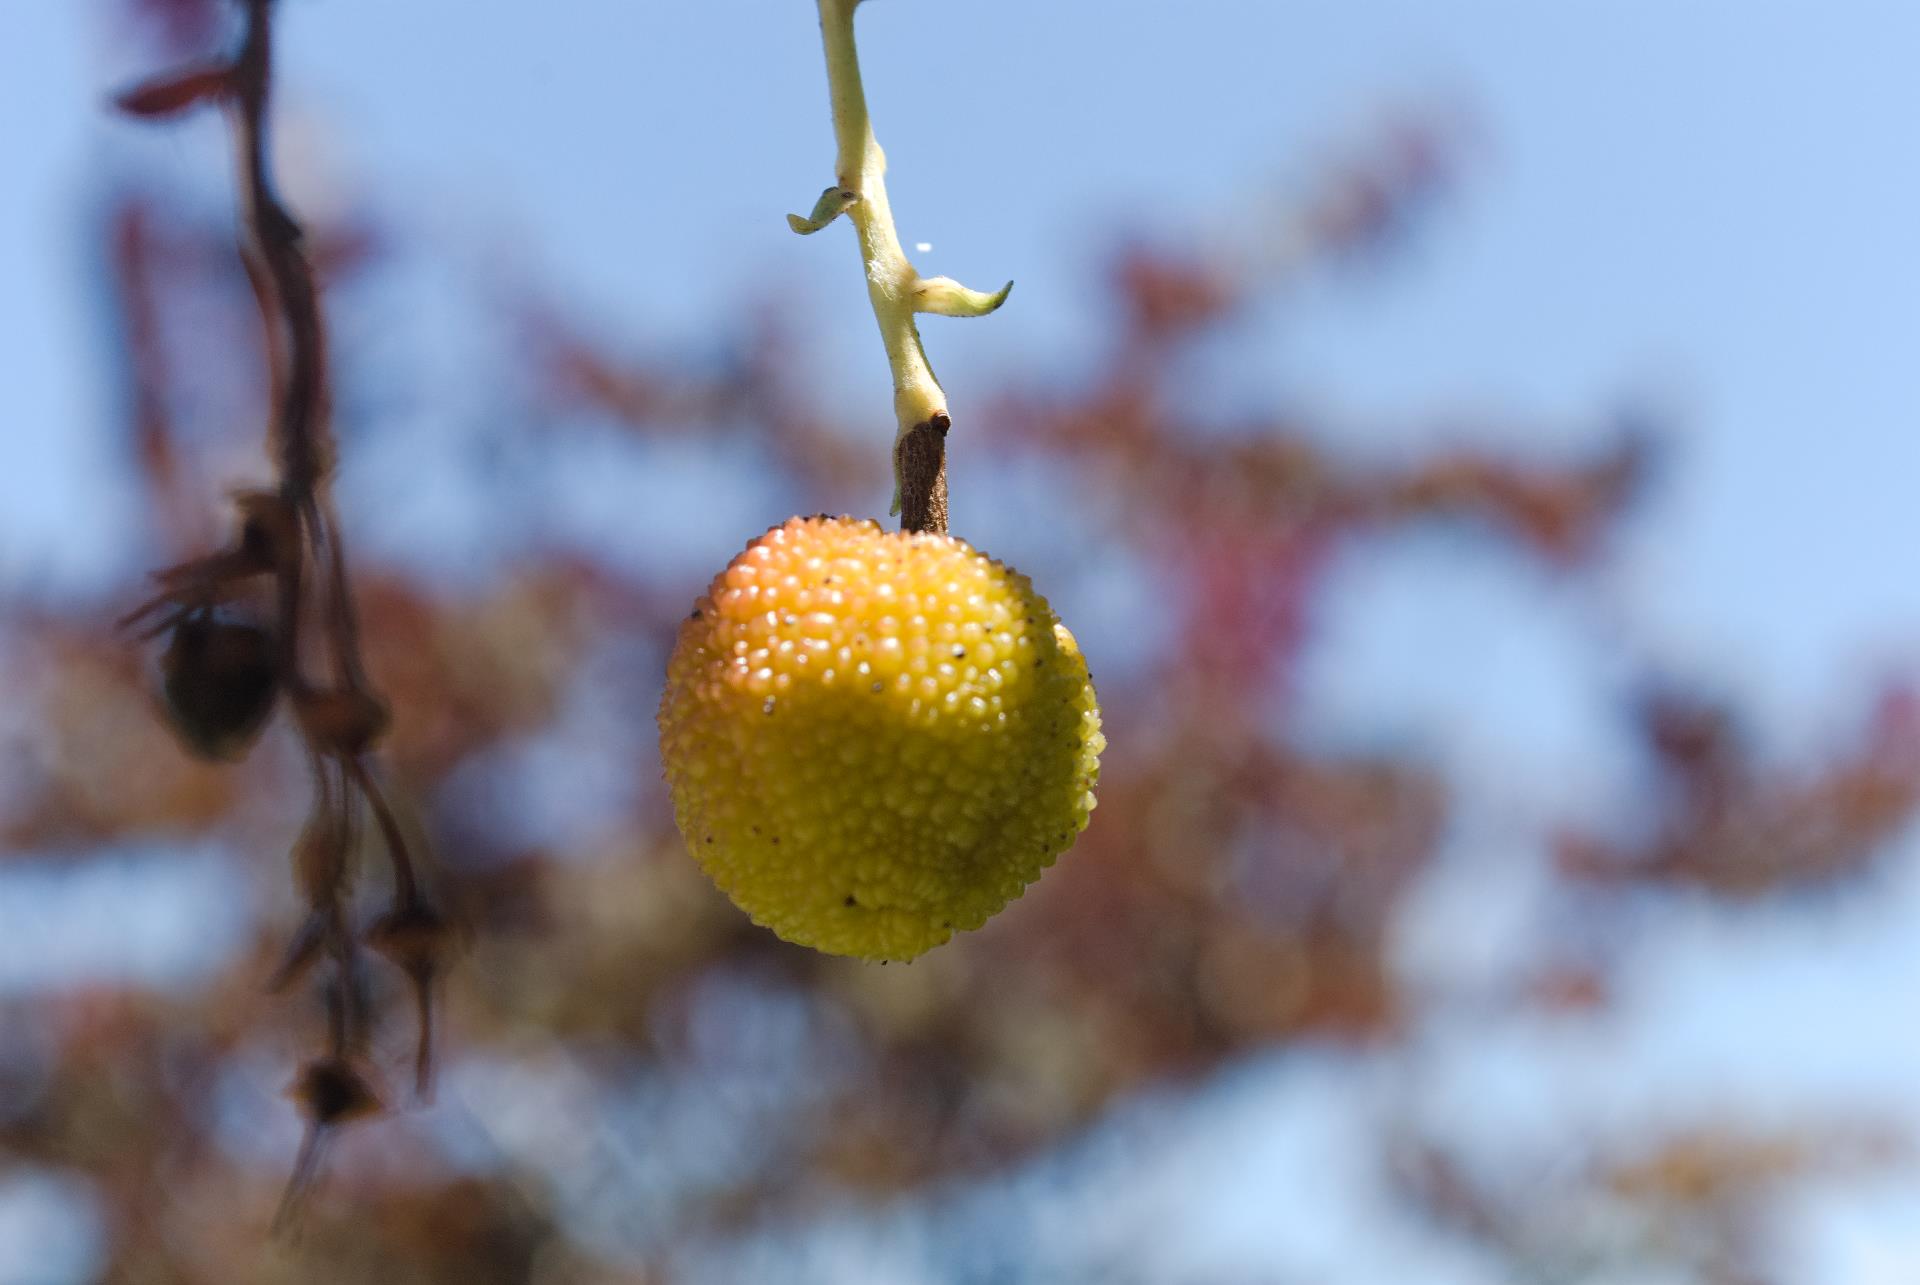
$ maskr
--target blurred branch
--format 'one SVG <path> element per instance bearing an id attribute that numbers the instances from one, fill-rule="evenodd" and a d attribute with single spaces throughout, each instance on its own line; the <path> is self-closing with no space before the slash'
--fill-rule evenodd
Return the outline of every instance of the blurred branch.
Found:
<path id="1" fill-rule="evenodd" d="M 1570 876 L 1603 885 L 1633 881 L 1689 883 L 1735 898 L 1758 897 L 1783 887 L 1827 883 L 1864 869 L 1880 858 L 1920 805 L 1920 703 L 1903 683 L 1886 684 L 1852 744 L 1836 747 L 1813 769 L 1768 768 L 1730 710 L 1670 684 L 1650 683 L 1633 710 L 1637 733 L 1662 781 L 1667 805 L 1654 833 L 1635 843 L 1584 833 L 1565 833 L 1558 841 L 1559 864 Z"/>
<path id="2" fill-rule="evenodd" d="M 412 931 L 397 961 L 415 983 L 421 1026 L 416 1076 L 424 1093 L 430 1057 L 428 994 L 445 925 L 424 903 L 405 836 L 364 761 L 388 729 L 388 709 L 365 674 L 342 536 L 326 485 L 333 466 L 327 343 L 316 278 L 301 229 L 273 186 L 270 157 L 273 0 L 240 0 L 246 17 L 242 41 L 231 59 L 158 78 L 119 97 L 122 108 L 138 116 L 165 116 L 216 100 L 227 106 L 239 154 L 237 184 L 243 257 L 265 330 L 271 407 L 269 442 L 278 473 L 275 488 L 239 495 L 240 529 L 231 547 L 160 572 L 161 594 L 127 617 L 129 624 L 155 614 L 176 639 L 166 657 L 169 706 L 188 746 L 217 758 L 237 756 L 258 731 L 277 689 L 288 693 L 315 781 L 311 816 L 293 858 L 310 913 L 275 976 L 284 985 L 325 957 L 332 967 L 324 986 L 333 1033 L 326 1055 L 303 1071 L 302 1086 L 338 1086 L 368 1026 L 357 946 L 345 905 L 350 896 L 358 811 L 372 808 L 394 876 L 393 908 L 381 923 L 405 922 Z M 325 1131 L 373 1109 L 372 1093 L 300 1092 L 311 1131 L 288 1192 L 290 1200 L 310 1181 Z M 264 629 L 227 614 L 262 577 L 272 580 L 272 663 L 263 682 L 251 643 Z M 327 677 L 315 683 L 304 672 L 300 630 L 310 616 L 323 626 Z M 391 940 L 374 943 L 393 958 Z"/>
<path id="3" fill-rule="evenodd" d="M 275 355 L 275 374 L 284 380 L 277 390 L 275 429 L 285 494 L 296 503 L 308 500 L 331 464 L 326 440 L 327 388 L 326 345 L 312 270 L 302 249 L 302 231 L 278 196 L 271 179 L 267 115 L 271 101 L 271 0 L 244 0 L 248 19 L 245 37 L 229 74 L 229 90 L 239 149 L 241 214 L 249 265 Z"/>

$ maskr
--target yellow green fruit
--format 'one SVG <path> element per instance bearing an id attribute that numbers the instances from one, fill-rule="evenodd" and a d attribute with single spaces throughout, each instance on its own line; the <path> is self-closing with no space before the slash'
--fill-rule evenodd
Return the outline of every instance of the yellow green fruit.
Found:
<path id="1" fill-rule="evenodd" d="M 887 532 L 872 520 L 795 518 L 754 540 L 714 581 L 678 634 L 659 716 L 662 756 L 681 834 L 704 870 L 754 920 L 786 939 L 831 953 L 877 959 L 908 959 L 988 920 L 1068 848 L 1088 822 L 1103 741 L 1093 687 L 1074 640 L 1025 577 L 951 536 Z"/>

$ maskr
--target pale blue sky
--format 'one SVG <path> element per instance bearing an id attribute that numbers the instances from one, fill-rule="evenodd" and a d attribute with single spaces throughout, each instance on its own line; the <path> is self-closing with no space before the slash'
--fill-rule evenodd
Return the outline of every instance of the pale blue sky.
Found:
<path id="1" fill-rule="evenodd" d="M 1465 104 L 1478 126 L 1464 182 L 1397 266 L 1359 284 L 1322 287 L 1218 361 L 1221 399 L 1314 406 L 1344 448 L 1366 456 L 1472 431 L 1499 440 L 1546 432 L 1545 449 L 1602 432 L 1606 412 L 1637 400 L 1667 411 L 1675 434 L 1666 474 L 1604 576 L 1603 619 L 1519 561 L 1408 538 L 1354 551 L 1304 682 L 1308 726 L 1420 743 L 1476 787 L 1441 869 L 1396 930 L 1397 959 L 1419 985 L 1470 992 L 1552 923 L 1527 872 L 1559 807 L 1604 809 L 1630 765 L 1606 714 L 1622 635 L 1732 690 L 1783 752 L 1846 729 L 1877 672 L 1912 672 L 1920 633 L 1920 435 L 1920 174 L 1912 132 L 1920 114 L 1920 5 L 1906 3 L 1187 0 L 873 0 L 860 18 L 870 92 L 904 238 L 933 244 L 922 265 L 980 286 L 1018 280 L 1009 308 L 985 322 L 930 324 L 929 341 L 964 428 L 968 396 L 1004 372 L 1075 371 L 1095 331 L 1092 271 L 1121 214 L 1161 237 L 1245 238 L 1253 211 L 1393 102 Z M 325 159 L 436 250 L 438 267 L 410 266 L 408 310 L 452 318 L 501 277 L 551 280 L 608 332 L 664 345 L 702 343 L 767 280 L 811 320 L 817 382 L 885 440 L 887 388 L 846 229 L 801 241 L 783 223 L 827 182 L 832 152 L 812 7 L 800 0 L 649 4 L 617 0 L 285 0 L 285 100 Z M 1436 1116 L 1491 1093 L 1563 1136 L 1605 1134 L 1619 1113 L 1711 1100 L 1757 1068 L 1754 1109 L 1888 1097 L 1919 1126 L 1920 1045 L 1865 1022 L 1869 1005 L 1912 1002 L 1920 895 L 1910 852 L 1895 880 L 1794 920 L 1677 903 L 1642 925 L 1646 950 L 1613 1027 L 1578 1038 L 1528 1025 L 1438 1036 L 1399 1067 L 1287 1053 L 1237 1070 L 1171 1117 L 1183 1191 L 1247 1183 L 1313 1191 L 1370 1105 L 1348 1085 L 1408 1075 L 1431 1084 Z M 112 165 L 204 178 L 215 201 L 227 151 L 212 121 L 156 132 L 107 117 L 105 93 L 142 70 L 96 30 L 101 3 L 1 0 L 0 158 L 14 183 L 0 194 L 0 591 L 94 586 L 139 558 L 107 464 L 116 393 L 91 270 L 89 200 Z M 1377 1217 L 1377 1174 L 1327 1179 L 1329 1217 L 1271 1226 L 1264 1207 L 1210 1206 L 1198 1263 L 1223 1270 L 1266 1259 L 1365 1285 L 1369 1266 L 1435 1262 L 1432 1238 Z M 1908 1177 L 1883 1190 L 1841 1185 L 1798 1207 L 1783 1236 L 1816 1281 L 1914 1281 L 1920 1185 Z M 469 413 L 458 322 L 402 343 L 424 363 L 410 418 L 454 433 Z M 1124 587 L 1062 587 L 1096 670 L 1131 603 Z M 1152 1177 L 1087 1165 L 1059 1209 L 1153 1202 Z M 702 566 L 731 553 L 769 496 L 729 497 Z M 88 976 L 150 970 L 143 937 L 116 958 L 108 942 L 74 967 Z M 1327 1265 L 1326 1227 L 1379 1236 L 1364 1262 Z M 844 1232 L 863 1255 L 903 1224 L 855 1221 Z M 987 515 L 1012 560 L 1041 534 Z M 1446 1279 L 1494 1280 L 1485 1264 L 1449 1258 Z M 21 1196 L 0 1191 L 0 1239 Z M 35 985 L 0 964 L 0 989 Z M 347 502 L 380 493 L 348 476 Z"/>
<path id="2" fill-rule="evenodd" d="M 1242 236 L 1249 213 L 1389 102 L 1464 102 L 1480 124 L 1466 182 L 1404 265 L 1364 288 L 1322 291 L 1222 375 L 1227 388 L 1319 406 L 1360 453 L 1450 431 L 1468 416 L 1578 434 L 1627 398 L 1676 411 L 1680 451 L 1620 573 L 1621 607 L 1685 662 L 1719 668 L 1778 716 L 1807 716 L 1832 699 L 1830 666 L 1920 633 L 1920 582 L 1895 555 L 1920 538 L 1909 482 L 1920 470 L 1920 261 L 1907 244 L 1920 215 L 1912 142 L 1920 8 L 1904 3 L 1316 3 L 1204 0 L 1183 4 L 882 0 L 861 13 L 868 79 L 905 239 L 933 243 L 924 266 L 982 285 L 1017 278 L 1015 303 L 988 323 L 937 325 L 930 342 L 959 408 L 992 369 L 1073 370 L 1091 307 L 1089 271 L 1123 211 L 1163 235 Z M 606 327 L 668 342 L 706 336 L 765 279 L 796 293 L 819 326 L 820 379 L 858 419 L 886 422 L 885 391 L 845 238 L 792 239 L 779 216 L 816 193 L 832 159 L 811 5 L 760 0 L 682 4 L 288 1 L 284 32 L 287 103 L 314 121 L 326 165 L 368 181 L 384 209 L 438 239 L 454 266 L 552 277 Z M 100 434 L 115 409 L 89 273 L 88 197 L 109 159 L 204 175 L 227 159 L 211 121 L 157 134 L 99 111 L 105 93 L 142 69 L 96 29 L 102 6 L 10 0 L 10 63 L 0 85 L 10 189 L 0 199 L 0 581 L 19 583 L 99 565 L 70 516 L 101 501 Z"/>

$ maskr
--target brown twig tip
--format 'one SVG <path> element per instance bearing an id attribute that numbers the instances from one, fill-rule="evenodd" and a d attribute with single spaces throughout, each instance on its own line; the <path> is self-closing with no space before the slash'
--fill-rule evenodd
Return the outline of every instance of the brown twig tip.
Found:
<path id="1" fill-rule="evenodd" d="M 216 101 L 233 91 L 232 66 L 223 62 L 212 66 L 190 68 L 151 79 L 116 94 L 112 102 L 120 111 L 136 117 L 161 118 L 178 114 L 202 103 Z"/>
<path id="2" fill-rule="evenodd" d="M 383 1113 L 385 1106 L 370 1080 L 354 1062 L 338 1053 L 308 1062 L 286 1093 L 296 1103 L 307 1120 L 307 1127 L 289 1179 L 270 1227 L 275 1235 L 291 1235 L 303 1202 L 318 1177 L 327 1144 L 338 1129 L 355 1121 Z"/>
<path id="3" fill-rule="evenodd" d="M 909 532 L 947 533 L 949 525 L 948 489 L 945 444 L 952 420 L 943 412 L 936 412 L 932 418 L 915 426 L 902 435 L 896 447 L 896 462 L 901 489 L 901 530 Z"/>
<path id="4" fill-rule="evenodd" d="M 433 1071 L 433 993 L 436 980 L 444 968 L 453 933 L 451 925 L 437 910 L 419 899 L 403 900 L 370 927 L 366 941 L 406 975 L 413 987 L 417 1022 L 415 1065 L 415 1094 L 422 1102 L 430 1097 Z"/>

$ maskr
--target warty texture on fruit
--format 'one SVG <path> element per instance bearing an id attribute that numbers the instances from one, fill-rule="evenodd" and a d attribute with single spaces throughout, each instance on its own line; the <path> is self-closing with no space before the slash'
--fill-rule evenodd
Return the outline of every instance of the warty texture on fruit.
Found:
<path id="1" fill-rule="evenodd" d="M 1039 876 L 1088 824 L 1104 739 L 1089 672 L 1072 636 L 1024 576 L 951 536 L 887 531 L 873 521 L 823 517 L 795 518 L 754 540 L 714 581 L 678 633 L 659 715 L 662 755 L 679 828 L 692 854 L 723 891 L 755 920 L 783 938 L 830 953 L 884 960 L 910 959 L 988 920 Z"/>

